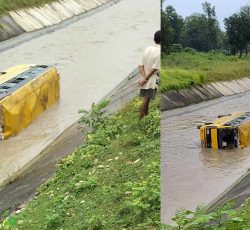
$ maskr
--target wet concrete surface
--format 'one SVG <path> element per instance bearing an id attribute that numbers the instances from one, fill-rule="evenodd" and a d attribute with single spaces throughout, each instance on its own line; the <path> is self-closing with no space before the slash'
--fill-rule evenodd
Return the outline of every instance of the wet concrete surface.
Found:
<path id="1" fill-rule="evenodd" d="M 173 217 L 177 209 L 182 208 L 193 210 L 200 204 L 208 205 L 229 187 L 248 170 L 250 163 L 250 148 L 241 149 L 223 150 L 201 149 L 199 137 L 199 131 L 196 126 L 216 119 L 218 114 L 227 114 L 236 111 L 250 111 L 250 91 L 239 95 L 224 97 L 184 108 L 163 112 L 161 118 L 161 211 L 161 218 L 163 223 L 172 224 L 171 217 Z"/>
<path id="2" fill-rule="evenodd" d="M 78 120 L 80 116 L 77 111 L 82 108 L 89 110 L 92 103 L 99 101 L 128 75 L 137 66 L 140 61 L 144 48 L 153 43 L 153 33 L 160 28 L 160 3 L 156 4 L 154 0 L 124 0 L 102 11 L 55 31 L 9 49 L 2 52 L 0 56 L 1 70 L 4 70 L 12 66 L 22 63 L 32 63 L 54 65 L 58 68 L 61 76 L 61 97 L 59 102 L 40 116 L 28 127 L 16 136 L 4 141 L 0 142 L 0 184 L 3 184 L 14 178 L 51 143 L 65 130 Z"/>
<path id="3" fill-rule="evenodd" d="M 229 202 L 233 202 L 232 204 L 232 208 L 237 208 L 241 206 L 246 200 L 246 199 L 250 197 L 250 170 L 249 170 L 244 174 L 229 187 L 219 196 L 206 207 L 208 212 L 213 211 Z"/>

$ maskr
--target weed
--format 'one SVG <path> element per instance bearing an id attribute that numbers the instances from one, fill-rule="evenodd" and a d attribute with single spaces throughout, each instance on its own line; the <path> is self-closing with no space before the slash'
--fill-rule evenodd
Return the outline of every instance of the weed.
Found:
<path id="1" fill-rule="evenodd" d="M 0 230 L 3 230 L 16 229 L 17 223 L 17 221 L 15 217 L 9 217 L 5 219 L 0 225 Z"/>
<path id="2" fill-rule="evenodd" d="M 87 124 L 91 129 L 96 130 L 97 127 L 104 123 L 105 117 L 105 112 L 104 108 L 106 108 L 109 103 L 109 100 L 104 100 L 98 104 L 92 103 L 92 106 L 90 111 L 85 110 L 83 109 L 79 110 L 79 113 L 83 113 L 84 114 L 81 118 L 79 122 L 81 124 Z"/>
<path id="3" fill-rule="evenodd" d="M 51 215 L 47 215 L 45 220 L 45 224 L 48 230 L 49 229 L 54 229 L 58 227 L 62 222 L 62 217 L 58 214 L 53 214 Z"/>
<path id="4" fill-rule="evenodd" d="M 163 226 L 162 229 L 171 230 L 177 229 L 182 230 L 231 230 L 240 229 L 245 230 L 249 229 L 250 225 L 250 220 L 248 215 L 250 206 L 248 199 L 245 204 L 246 206 L 238 210 L 232 209 L 233 203 L 234 202 L 230 202 L 220 207 L 216 210 L 212 212 L 207 213 L 203 206 L 199 206 L 194 212 L 192 211 L 181 209 L 177 211 L 175 217 L 171 218 L 176 222 L 177 226 L 173 227 L 166 225 Z"/>

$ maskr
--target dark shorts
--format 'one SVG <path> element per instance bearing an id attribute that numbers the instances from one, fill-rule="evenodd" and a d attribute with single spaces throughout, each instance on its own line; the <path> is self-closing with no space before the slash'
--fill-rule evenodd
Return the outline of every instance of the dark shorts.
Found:
<path id="1" fill-rule="evenodd" d="M 140 92 L 140 97 L 145 97 L 149 99 L 155 99 L 156 94 L 157 90 L 158 89 L 141 89 Z"/>

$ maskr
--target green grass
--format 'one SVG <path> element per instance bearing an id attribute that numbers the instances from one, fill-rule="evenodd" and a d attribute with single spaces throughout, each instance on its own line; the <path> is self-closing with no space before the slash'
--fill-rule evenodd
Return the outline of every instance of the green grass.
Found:
<path id="1" fill-rule="evenodd" d="M 107 118 L 96 130 L 87 135 L 87 142 L 75 150 L 72 154 L 61 160 L 52 179 L 41 186 L 38 191 L 39 195 L 29 203 L 21 213 L 9 218 L 5 222 L 5 226 L 11 225 L 11 230 L 16 227 L 20 230 L 35 229 L 49 229 L 53 230 L 60 229 L 74 230 L 83 229 L 120 229 L 159 229 L 160 213 L 160 184 L 159 180 L 160 174 L 159 170 L 160 164 L 160 121 L 159 98 L 151 104 L 151 109 L 149 115 L 140 121 L 138 117 L 140 103 L 141 100 L 137 98 L 131 102 L 118 113 Z"/>
<path id="2" fill-rule="evenodd" d="M 187 88 L 195 84 L 199 84 L 203 83 L 204 75 L 201 73 L 194 71 L 189 71 L 182 69 L 175 68 L 175 69 L 167 69 L 162 68 L 161 73 L 161 91 L 164 92 L 170 90 L 176 89 Z"/>
<path id="3" fill-rule="evenodd" d="M 0 0 L 0 15 L 2 15 L 6 14 L 10 11 L 12 11 L 24 8 L 38 6 L 48 3 L 54 2 L 59 0 Z"/>
<path id="4" fill-rule="evenodd" d="M 170 55 L 166 55 L 162 57 L 161 81 L 161 92 L 163 92 L 174 89 L 179 89 L 191 87 L 192 85 L 197 84 L 220 81 L 230 80 L 250 76 L 250 57 L 244 57 L 240 58 L 232 56 L 226 56 L 221 53 L 188 53 L 182 52 L 184 53 L 171 53 Z"/>

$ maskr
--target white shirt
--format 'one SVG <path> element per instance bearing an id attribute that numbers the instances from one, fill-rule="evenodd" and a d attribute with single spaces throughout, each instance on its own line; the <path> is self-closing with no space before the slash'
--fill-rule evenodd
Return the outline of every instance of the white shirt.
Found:
<path id="1" fill-rule="evenodd" d="M 150 69 L 155 69 L 157 70 L 148 80 L 142 87 L 142 89 L 154 89 L 158 88 L 158 86 L 157 82 L 159 82 L 159 75 L 158 77 L 160 70 L 160 57 L 161 49 L 159 44 L 155 44 L 146 48 L 144 52 L 143 57 L 140 64 L 142 66 L 144 66 L 144 68 L 146 75 L 152 70 Z"/>

